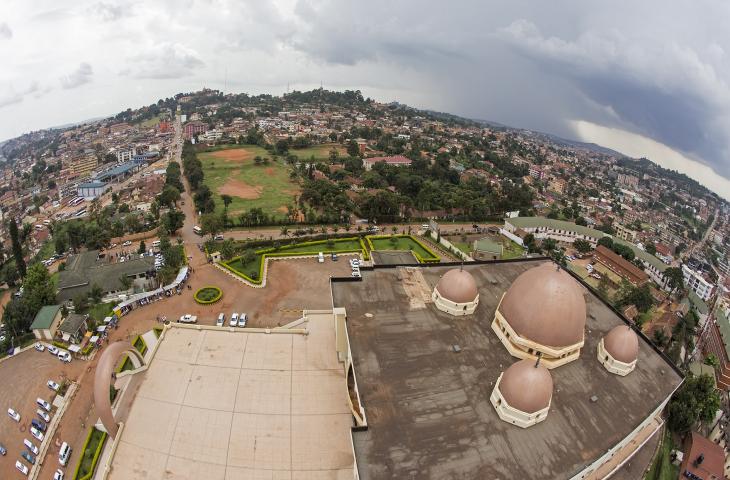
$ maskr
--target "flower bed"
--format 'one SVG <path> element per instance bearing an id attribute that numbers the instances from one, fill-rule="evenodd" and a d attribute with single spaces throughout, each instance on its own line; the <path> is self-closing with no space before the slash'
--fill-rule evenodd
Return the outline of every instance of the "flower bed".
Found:
<path id="1" fill-rule="evenodd" d="M 212 304 L 216 302 L 221 298 L 223 293 L 221 289 L 217 287 L 213 286 L 205 286 L 195 291 L 194 298 L 196 302 L 203 305 L 207 305 Z"/>

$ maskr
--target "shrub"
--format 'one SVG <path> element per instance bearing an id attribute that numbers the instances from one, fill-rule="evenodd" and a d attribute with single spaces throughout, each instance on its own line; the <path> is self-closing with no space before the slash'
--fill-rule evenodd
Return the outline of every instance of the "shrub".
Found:
<path id="1" fill-rule="evenodd" d="M 223 291 L 219 288 L 214 286 L 204 286 L 197 290 L 194 295 L 194 298 L 196 302 L 203 305 L 207 305 L 212 304 L 218 301 L 222 296 Z"/>

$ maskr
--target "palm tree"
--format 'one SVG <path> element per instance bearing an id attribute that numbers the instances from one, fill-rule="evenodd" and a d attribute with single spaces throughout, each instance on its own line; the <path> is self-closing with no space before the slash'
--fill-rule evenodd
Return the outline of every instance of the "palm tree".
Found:
<path id="1" fill-rule="evenodd" d="M 280 232 L 281 236 L 285 236 L 288 237 L 288 232 L 289 234 L 288 227 L 286 226 L 282 226 Z"/>

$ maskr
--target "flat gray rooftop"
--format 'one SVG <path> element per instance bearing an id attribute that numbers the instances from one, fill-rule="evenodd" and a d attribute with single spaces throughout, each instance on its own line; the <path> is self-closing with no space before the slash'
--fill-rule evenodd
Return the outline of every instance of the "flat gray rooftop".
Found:
<path id="1" fill-rule="evenodd" d="M 371 251 L 371 255 L 374 265 L 387 265 L 410 264 L 414 264 L 418 262 L 410 251 Z"/>
<path id="2" fill-rule="evenodd" d="M 597 344 L 605 333 L 623 321 L 586 289 L 588 315 L 584 349 L 579 360 L 551 371 L 555 387 L 550 411 L 545 421 L 525 430 L 500 420 L 488 399 L 499 374 L 517 360 L 509 355 L 489 326 L 501 296 L 519 274 L 542 262 L 540 261 L 464 266 L 476 278 L 481 300 L 474 316 L 453 317 L 436 310 L 433 304 L 413 301 L 415 285 L 433 287 L 449 267 L 417 267 L 418 281 L 406 281 L 409 274 L 405 269 L 379 269 L 364 272 L 362 282 L 333 282 L 334 306 L 346 308 L 348 330 L 357 381 L 369 426 L 368 430 L 353 433 L 356 457 L 362 480 L 389 478 L 484 478 L 559 479 L 572 477 L 625 437 L 655 410 L 681 381 L 681 377 L 645 341 L 640 341 L 639 361 L 636 370 L 624 378 L 609 373 L 596 361 Z M 461 353 L 451 351 L 454 344 L 461 346 Z M 595 404 L 589 400 L 594 394 L 599 398 Z"/>

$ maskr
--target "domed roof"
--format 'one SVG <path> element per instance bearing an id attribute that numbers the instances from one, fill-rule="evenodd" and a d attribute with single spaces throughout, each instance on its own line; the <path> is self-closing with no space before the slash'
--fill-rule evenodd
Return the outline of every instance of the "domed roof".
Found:
<path id="1" fill-rule="evenodd" d="M 506 293 L 498 310 L 515 332 L 524 338 L 545 346 L 561 348 L 573 345 L 583 340 L 586 317 L 586 306 L 581 286 L 569 274 L 549 262 L 522 273 L 512 284 Z"/>
<path id="2" fill-rule="evenodd" d="M 510 366 L 503 374 L 499 385 L 499 389 L 505 401 L 509 406 L 526 413 L 533 413 L 545 408 L 550 404 L 553 388 L 553 380 L 547 368 L 542 365 L 536 365 L 536 361 L 529 359 L 523 359 Z"/>
<path id="3" fill-rule="evenodd" d="M 455 303 L 465 303 L 472 302 L 476 299 L 478 292 L 475 280 L 471 274 L 461 268 L 455 268 L 445 273 L 438 282 L 436 288 L 442 297 Z"/>
<path id="4" fill-rule="evenodd" d="M 637 334 L 627 325 L 620 325 L 613 328 L 604 338 L 604 347 L 609 354 L 616 360 L 626 363 L 631 363 L 638 358 L 639 343 Z"/>

